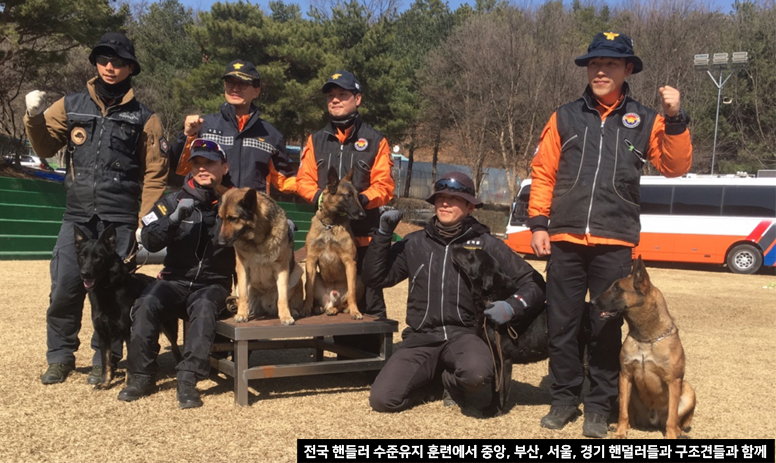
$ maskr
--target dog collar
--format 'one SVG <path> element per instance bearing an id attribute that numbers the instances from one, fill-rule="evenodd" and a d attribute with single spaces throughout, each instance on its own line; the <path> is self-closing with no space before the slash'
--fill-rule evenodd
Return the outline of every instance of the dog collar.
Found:
<path id="1" fill-rule="evenodd" d="M 664 333 L 655 339 L 651 340 L 646 342 L 654 343 L 658 342 L 664 339 L 673 334 L 674 331 L 678 332 L 678 328 L 672 323 L 671 327 Z"/>

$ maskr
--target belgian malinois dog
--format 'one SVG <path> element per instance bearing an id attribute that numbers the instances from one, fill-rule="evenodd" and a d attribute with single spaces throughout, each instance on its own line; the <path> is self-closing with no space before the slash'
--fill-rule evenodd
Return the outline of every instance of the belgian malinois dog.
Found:
<path id="1" fill-rule="evenodd" d="M 350 314 L 353 319 L 363 319 L 357 305 L 358 298 L 363 292 L 363 286 L 357 274 L 356 263 L 357 250 L 353 233 L 349 221 L 363 218 L 366 214 L 358 199 L 358 192 L 351 182 L 353 170 L 340 180 L 335 169 L 330 167 L 327 180 L 327 188 L 322 192 L 323 198 L 320 209 L 316 213 L 312 220 L 310 229 L 306 237 L 306 294 L 304 308 L 304 314 L 310 315 L 315 304 L 329 315 L 336 315 L 341 308 Z"/>
<path id="2" fill-rule="evenodd" d="M 94 329 L 99 336 L 99 345 L 103 367 L 100 381 L 94 388 L 99 389 L 107 388 L 115 373 L 110 363 L 111 344 L 114 340 L 121 339 L 129 346 L 131 322 L 130 313 L 135 301 L 146 287 L 154 278 L 146 275 L 130 273 L 123 263 L 123 259 L 116 253 L 117 237 L 114 225 L 109 225 L 96 240 L 91 238 L 75 224 L 74 239 L 81 278 L 89 296 Z M 176 316 L 162 321 L 161 330 L 169 340 L 173 354 L 177 363 L 183 359 L 177 344 L 178 322 Z"/>
<path id="3" fill-rule="evenodd" d="M 603 319 L 622 314 L 629 326 L 629 332 L 622 346 L 620 360 L 619 390 L 620 394 L 619 419 L 614 438 L 625 438 L 629 426 L 645 429 L 664 429 L 667 439 L 686 438 L 690 428 L 696 404 L 695 392 L 689 383 L 683 379 L 685 371 L 685 356 L 676 325 L 668 310 L 663 295 L 651 282 L 640 255 L 633 264 L 631 275 L 616 281 L 593 302 Z"/>
<path id="4" fill-rule="evenodd" d="M 283 325 L 292 325 L 303 305 L 302 269 L 294 262 L 293 243 L 288 236 L 288 224 L 285 212 L 268 195 L 249 188 L 228 190 L 222 197 L 219 214 L 222 223 L 218 242 L 222 245 L 233 245 L 235 249 L 237 281 L 239 295 L 234 322 L 247 322 L 250 316 L 278 317 Z"/>

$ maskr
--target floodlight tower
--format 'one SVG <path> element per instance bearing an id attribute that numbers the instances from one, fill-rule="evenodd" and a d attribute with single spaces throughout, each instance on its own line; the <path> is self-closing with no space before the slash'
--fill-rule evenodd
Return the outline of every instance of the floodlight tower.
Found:
<path id="1" fill-rule="evenodd" d="M 748 61 L 748 52 L 734 52 L 730 61 L 728 53 L 714 53 L 710 59 L 709 54 L 696 54 L 694 57 L 694 65 L 696 70 L 702 71 L 706 71 L 718 89 L 718 93 L 715 122 L 714 136 L 711 169 L 711 174 L 713 175 L 714 169 L 717 139 L 721 93 L 724 85 L 737 69 L 746 66 Z M 711 71 L 713 70 L 719 70 L 719 79 L 715 78 Z M 730 71 L 723 81 L 723 75 L 726 70 Z"/>

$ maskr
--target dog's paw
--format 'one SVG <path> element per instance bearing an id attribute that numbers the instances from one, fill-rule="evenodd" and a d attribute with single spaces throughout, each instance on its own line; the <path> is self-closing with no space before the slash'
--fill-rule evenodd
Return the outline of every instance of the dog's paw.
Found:
<path id="1" fill-rule="evenodd" d="M 617 439 L 626 439 L 627 435 L 627 433 L 615 433 L 612 437 L 612 438 Z"/>
<path id="2" fill-rule="evenodd" d="M 312 311 L 314 315 L 319 315 L 324 313 L 324 309 L 321 307 L 315 307 Z"/>
<path id="3" fill-rule="evenodd" d="M 681 432 L 677 435 L 677 439 L 691 439 L 691 437 L 687 434 L 683 432 Z"/>
<path id="4" fill-rule="evenodd" d="M 282 325 L 287 326 L 293 325 L 295 322 L 294 318 L 290 317 L 286 318 L 281 318 L 280 320 Z"/>
<path id="5" fill-rule="evenodd" d="M 246 315 L 241 315 L 237 314 L 239 315 L 235 315 L 234 320 L 237 323 L 243 323 L 248 321 L 248 316 Z"/>
<path id="6" fill-rule="evenodd" d="M 330 316 L 334 316 L 338 314 L 338 310 L 336 307 L 333 307 L 326 309 L 326 314 Z"/>
<path id="7" fill-rule="evenodd" d="M 363 319 L 363 315 L 357 310 L 353 311 L 352 309 L 350 312 L 350 314 L 352 319 L 360 320 Z"/>

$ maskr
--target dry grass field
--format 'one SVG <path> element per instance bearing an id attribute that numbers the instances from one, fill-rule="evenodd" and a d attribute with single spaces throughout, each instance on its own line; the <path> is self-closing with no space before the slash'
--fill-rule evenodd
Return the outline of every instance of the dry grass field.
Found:
<path id="1" fill-rule="evenodd" d="M 45 317 L 49 288 L 48 261 L 20 262 L 0 261 L 0 327 L 0 462 L 296 462 L 296 438 L 581 438 L 582 419 L 557 432 L 539 428 L 539 420 L 549 409 L 547 362 L 514 369 L 509 414 L 487 420 L 470 411 L 431 402 L 396 415 L 375 414 L 368 405 L 369 384 L 365 375 L 359 373 L 262 380 L 251 382 L 251 406 L 243 408 L 234 405 L 230 381 L 215 375 L 199 384 L 205 405 L 201 409 L 179 410 L 175 396 L 175 374 L 172 356 L 162 340 L 160 389 L 155 395 L 130 404 L 117 401 L 120 379 L 108 391 L 97 391 L 85 383 L 92 353 L 88 345 L 92 331 L 87 303 L 81 336 L 82 346 L 77 355 L 77 369 L 64 384 L 43 386 L 38 377 L 45 369 Z M 692 270 L 650 267 L 651 280 L 662 290 L 677 323 L 687 356 L 687 378 L 697 390 L 698 404 L 691 436 L 697 438 L 776 438 L 776 416 L 773 406 L 776 395 L 776 294 L 774 274 L 738 275 L 710 268 Z M 407 282 L 385 291 L 390 317 L 403 321 Z M 251 362 L 274 363 L 306 359 L 308 351 L 253 353 Z M 633 438 L 660 438 L 659 432 L 630 431 Z M 142 273 L 155 274 L 160 267 L 144 267 Z M 544 262 L 530 261 L 542 271 Z"/>

